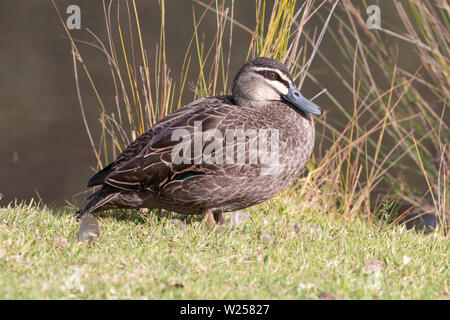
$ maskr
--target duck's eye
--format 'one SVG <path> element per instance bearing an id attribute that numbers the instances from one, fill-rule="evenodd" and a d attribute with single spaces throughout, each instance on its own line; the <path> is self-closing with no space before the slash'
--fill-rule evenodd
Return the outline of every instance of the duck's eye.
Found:
<path id="1" fill-rule="evenodd" d="M 276 80 L 277 78 L 277 74 L 274 72 L 269 71 L 267 74 L 267 77 L 271 80 Z"/>

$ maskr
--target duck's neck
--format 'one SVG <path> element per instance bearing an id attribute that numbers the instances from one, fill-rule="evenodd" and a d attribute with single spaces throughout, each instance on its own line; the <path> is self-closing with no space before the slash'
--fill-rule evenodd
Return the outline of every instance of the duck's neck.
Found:
<path id="1" fill-rule="evenodd" d="M 242 107 L 258 108 L 266 105 L 268 103 L 265 101 L 256 101 L 247 99 L 242 97 L 238 97 L 234 96 L 234 100 L 236 105 Z"/>

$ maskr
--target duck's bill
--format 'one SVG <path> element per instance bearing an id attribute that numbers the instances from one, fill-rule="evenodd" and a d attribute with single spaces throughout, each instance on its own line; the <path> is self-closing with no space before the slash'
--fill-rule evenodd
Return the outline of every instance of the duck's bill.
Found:
<path id="1" fill-rule="evenodd" d="M 321 115 L 322 113 L 322 109 L 318 106 L 304 97 L 299 91 L 295 85 L 291 84 L 287 95 L 283 95 L 282 98 L 301 110 L 305 112 L 317 115 Z"/>

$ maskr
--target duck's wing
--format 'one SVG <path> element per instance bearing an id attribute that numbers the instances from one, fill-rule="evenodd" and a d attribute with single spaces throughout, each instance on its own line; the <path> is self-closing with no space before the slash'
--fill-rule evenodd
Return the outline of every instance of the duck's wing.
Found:
<path id="1" fill-rule="evenodd" d="M 180 115 L 181 109 L 170 114 L 164 118 L 159 122 L 153 126 L 135 140 L 119 155 L 117 159 L 91 177 L 88 183 L 87 187 L 91 187 L 99 185 L 103 185 L 105 183 L 105 179 L 114 169 L 130 160 L 136 156 L 151 140 L 158 133 Z"/>
<path id="2" fill-rule="evenodd" d="M 209 98 L 201 98 L 168 115 L 135 140 L 120 154 L 116 160 L 101 170 L 88 181 L 88 187 L 92 187 L 98 185 L 110 185 L 120 189 L 131 190 L 141 189 L 147 185 L 153 185 L 158 181 L 170 179 L 173 173 L 177 174 L 179 170 L 186 170 L 185 166 L 174 167 L 170 160 L 171 155 L 170 150 L 178 144 L 180 140 L 172 141 L 172 132 L 177 129 L 185 129 L 192 131 L 194 127 L 194 121 L 200 121 L 208 126 L 214 126 L 223 115 L 224 112 L 228 112 L 232 106 L 233 102 L 231 95 Z"/>

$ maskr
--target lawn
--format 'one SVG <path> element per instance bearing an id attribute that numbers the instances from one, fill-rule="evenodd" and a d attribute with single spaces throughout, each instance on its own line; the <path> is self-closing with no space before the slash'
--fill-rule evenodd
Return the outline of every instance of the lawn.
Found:
<path id="1" fill-rule="evenodd" d="M 0 299 L 260 299 L 317 299 L 325 297 L 347 299 L 449 299 L 449 239 L 437 233 L 423 234 L 400 225 L 390 226 L 375 220 L 370 221 L 359 218 L 342 218 L 312 206 L 305 208 L 289 193 L 285 192 L 270 201 L 244 211 L 240 217 L 249 216 L 237 224 L 228 212 L 226 225 L 210 229 L 199 219 L 176 219 L 155 214 L 131 212 L 100 218 L 101 236 L 93 242 L 77 241 L 78 223 L 71 215 L 73 208 L 51 209 L 33 204 L 23 204 L 0 209 Z"/>

